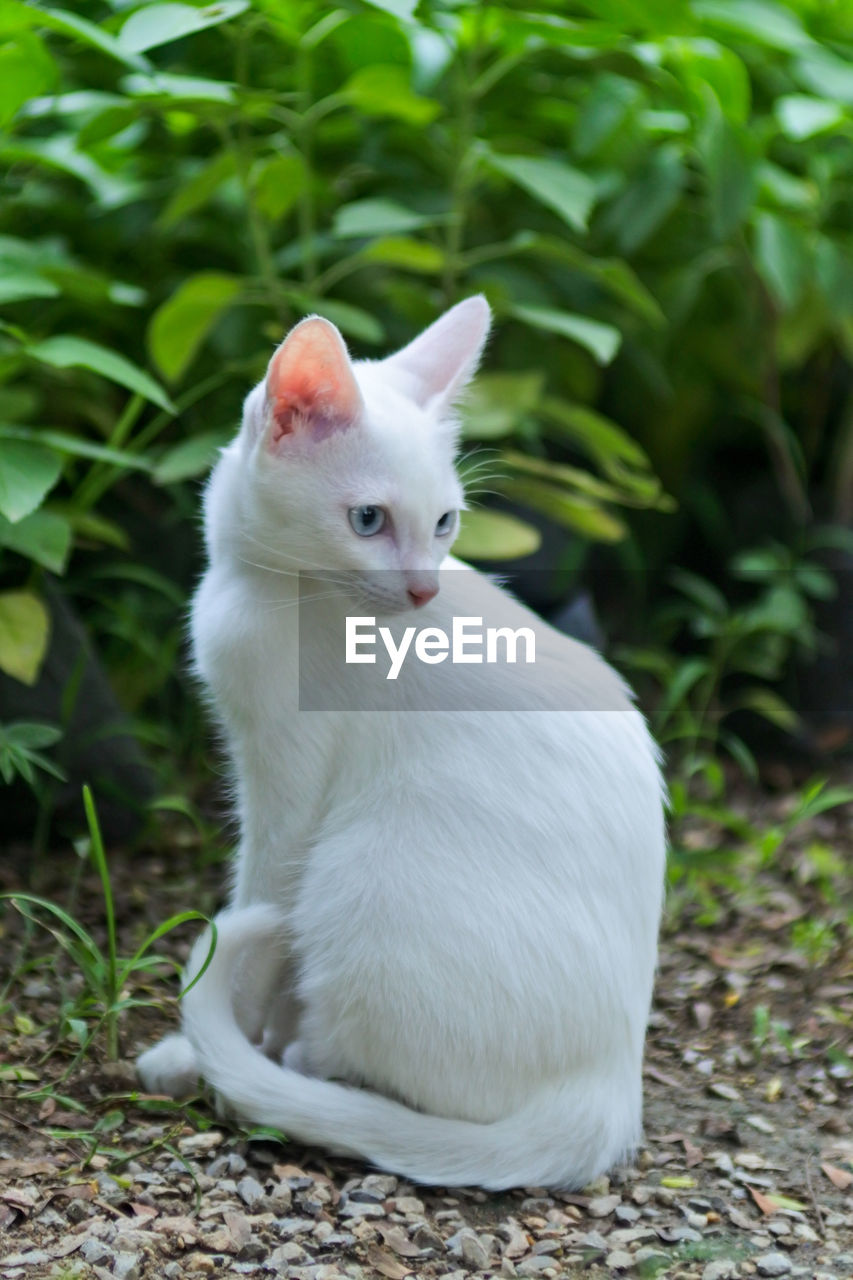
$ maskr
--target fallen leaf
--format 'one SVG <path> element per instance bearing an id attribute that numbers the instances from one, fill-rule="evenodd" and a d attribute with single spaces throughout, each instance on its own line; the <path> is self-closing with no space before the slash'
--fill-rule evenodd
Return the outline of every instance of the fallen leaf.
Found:
<path id="1" fill-rule="evenodd" d="M 370 1245 L 367 1250 L 367 1259 L 371 1266 L 382 1275 L 391 1280 L 402 1280 L 413 1273 L 412 1267 L 398 1261 L 390 1251 L 378 1245 Z"/>
<path id="2" fill-rule="evenodd" d="M 46 1159 L 23 1160 L 5 1159 L 0 1161 L 0 1173 L 24 1178 L 47 1174 L 54 1174 L 61 1167 L 57 1162 Z"/>
<path id="3" fill-rule="evenodd" d="M 55 1189 L 51 1194 L 51 1198 L 62 1196 L 72 1199 L 76 1199 L 93 1201 L 98 1191 L 98 1187 L 96 1182 L 92 1181 L 90 1182 L 73 1184 Z"/>
<path id="4" fill-rule="evenodd" d="M 416 1257 L 420 1255 L 421 1250 L 408 1236 L 403 1228 L 399 1226 L 385 1227 L 377 1222 L 377 1228 L 381 1235 L 385 1244 L 397 1254 L 403 1257 Z"/>
<path id="5" fill-rule="evenodd" d="M 697 1184 L 695 1178 L 684 1176 L 670 1176 L 661 1179 L 661 1186 L 671 1189 L 689 1189 L 694 1188 Z"/>
<path id="6" fill-rule="evenodd" d="M 853 1173 L 827 1163 L 822 1163 L 821 1168 L 826 1175 L 836 1188 L 843 1191 L 853 1185 Z"/>
<path id="7" fill-rule="evenodd" d="M 713 1008 L 708 1002 L 698 1001 L 693 1004 L 692 1009 L 693 1015 L 698 1028 L 703 1031 L 707 1030 L 710 1025 L 713 1015 Z"/>
<path id="8" fill-rule="evenodd" d="M 0 1080 L 4 1081 L 23 1082 L 38 1082 L 39 1076 L 29 1068 L 9 1063 L 2 1063 L 0 1066 Z"/>
<path id="9" fill-rule="evenodd" d="M 693 1167 L 703 1161 L 704 1157 L 702 1150 L 685 1137 L 683 1140 L 683 1144 L 686 1160 L 686 1164 L 688 1169 Z"/>
<path id="10" fill-rule="evenodd" d="M 0 1193 L 0 1198 L 15 1209 L 25 1214 L 35 1207 L 36 1201 L 35 1197 L 30 1193 L 21 1189 L 11 1188 Z"/>
<path id="11" fill-rule="evenodd" d="M 799 1211 L 804 1211 L 809 1207 L 801 1202 L 777 1193 L 763 1193 L 751 1186 L 747 1187 L 756 1205 L 764 1215 L 770 1216 L 780 1210 Z"/>
<path id="12" fill-rule="evenodd" d="M 768 1102 L 773 1102 L 777 1100 L 781 1093 L 783 1088 L 783 1081 L 778 1077 L 774 1077 L 767 1082 L 765 1089 L 765 1097 Z"/>
<path id="13" fill-rule="evenodd" d="M 160 1210 L 154 1206 L 138 1202 L 130 1202 L 129 1207 L 137 1220 L 143 1223 L 149 1222 L 158 1216 Z"/>
<path id="14" fill-rule="evenodd" d="M 71 1236 L 67 1236 L 55 1245 L 50 1247 L 49 1252 L 52 1259 L 60 1259 L 70 1255 L 82 1246 L 86 1238 L 83 1234 L 77 1237 Z"/>
<path id="15" fill-rule="evenodd" d="M 778 1211 L 779 1206 L 773 1203 L 770 1197 L 750 1186 L 749 1185 L 748 1189 L 756 1205 L 764 1216 L 770 1216 Z"/>
<path id="16" fill-rule="evenodd" d="M 659 1070 L 651 1064 L 646 1064 L 643 1069 L 644 1075 L 670 1088 L 678 1090 L 683 1090 L 684 1086 L 682 1082 L 667 1074 Z"/>
<path id="17" fill-rule="evenodd" d="M 51 1097 L 46 1097 L 43 1101 L 37 1113 L 40 1122 L 49 1118 L 57 1111 L 57 1104 L 55 1098 Z"/>
<path id="18" fill-rule="evenodd" d="M 244 1247 L 251 1238 L 252 1230 L 248 1220 L 240 1211 L 226 1210 L 223 1215 L 226 1228 L 230 1231 L 238 1250 Z"/>

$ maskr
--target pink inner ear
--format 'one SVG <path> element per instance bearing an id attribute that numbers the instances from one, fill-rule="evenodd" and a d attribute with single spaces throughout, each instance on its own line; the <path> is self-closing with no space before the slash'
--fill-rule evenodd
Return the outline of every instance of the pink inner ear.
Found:
<path id="1" fill-rule="evenodd" d="M 359 416 L 362 406 L 360 394 L 352 372 L 346 348 L 336 328 L 329 322 L 319 317 L 311 317 L 295 327 L 275 353 L 270 363 L 266 381 L 267 399 L 272 411 L 272 423 L 269 441 L 273 445 L 285 437 L 304 429 L 317 439 L 352 425 Z"/>

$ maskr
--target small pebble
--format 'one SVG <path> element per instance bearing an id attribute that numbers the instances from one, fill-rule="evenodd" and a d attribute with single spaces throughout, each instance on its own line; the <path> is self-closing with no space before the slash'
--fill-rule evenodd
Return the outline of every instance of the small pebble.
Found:
<path id="1" fill-rule="evenodd" d="M 702 1275 L 702 1280 L 729 1280 L 736 1275 L 736 1264 L 733 1260 L 725 1259 L 717 1259 L 707 1264 L 703 1270 Z"/>
<path id="2" fill-rule="evenodd" d="M 140 1280 L 141 1274 L 140 1259 L 138 1253 L 128 1252 L 118 1252 L 115 1256 L 112 1273 L 116 1280 Z"/>
<path id="3" fill-rule="evenodd" d="M 777 1252 L 769 1252 L 758 1256 L 754 1259 L 759 1275 L 767 1277 L 776 1277 L 786 1275 L 792 1271 L 792 1261 L 784 1254 Z"/>
<path id="4" fill-rule="evenodd" d="M 741 1100 L 742 1096 L 738 1089 L 733 1086 L 720 1082 L 713 1082 L 707 1087 L 710 1093 L 727 1101 L 733 1102 Z"/>
<path id="5" fill-rule="evenodd" d="M 113 1250 L 101 1240 L 89 1237 L 84 1242 L 79 1251 L 81 1257 L 93 1266 L 106 1263 L 113 1259 Z"/>
<path id="6" fill-rule="evenodd" d="M 211 1130 L 186 1136 L 178 1140 L 178 1149 L 183 1155 L 192 1156 L 198 1156 L 207 1154 L 220 1145 L 223 1140 L 223 1135 L 220 1131 Z"/>
<path id="7" fill-rule="evenodd" d="M 263 1187 L 258 1180 L 250 1175 L 247 1175 L 240 1180 L 237 1185 L 237 1192 L 241 1200 L 251 1209 L 255 1207 L 259 1202 L 265 1198 L 265 1192 Z"/>
<path id="8" fill-rule="evenodd" d="M 558 1269 L 554 1259 L 547 1256 L 539 1256 L 527 1257 L 515 1265 L 517 1275 L 525 1277 L 554 1276 L 558 1275 Z"/>
<path id="9" fill-rule="evenodd" d="M 617 1194 L 612 1195 L 605 1195 L 596 1197 L 590 1200 L 587 1208 L 587 1212 L 590 1217 L 599 1218 L 606 1217 L 613 1213 L 617 1206 L 621 1204 L 621 1196 Z"/>

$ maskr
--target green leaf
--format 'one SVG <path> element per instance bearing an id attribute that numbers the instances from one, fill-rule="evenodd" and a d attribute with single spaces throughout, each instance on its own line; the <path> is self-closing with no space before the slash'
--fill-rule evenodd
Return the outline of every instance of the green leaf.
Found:
<path id="1" fill-rule="evenodd" d="M 347 302 L 295 292 L 290 295 L 292 300 L 303 312 L 321 315 L 331 321 L 345 334 L 372 345 L 378 345 L 384 340 L 385 332 L 380 322 L 368 311 Z"/>
<path id="2" fill-rule="evenodd" d="M 535 527 L 507 513 L 480 509 L 474 509 L 462 512 L 459 534 L 454 544 L 453 553 L 463 559 L 498 560 L 522 558 L 535 552 L 541 543 L 541 536 Z"/>
<path id="3" fill-rule="evenodd" d="M 42 297 L 55 297 L 61 292 L 57 284 L 34 271 L 12 267 L 8 272 L 4 269 L 0 279 L 0 305 L 18 301 Z"/>
<path id="4" fill-rule="evenodd" d="M 696 605 L 700 612 L 716 618 L 724 618 L 729 610 L 725 596 L 712 584 L 698 575 L 683 569 L 672 570 L 670 578 L 674 586 Z"/>
<path id="5" fill-rule="evenodd" d="M 216 272 L 202 272 L 183 281 L 176 291 L 157 310 L 150 321 L 147 338 L 152 358 L 162 374 L 172 382 L 183 376 L 213 325 L 241 291 L 242 281 L 237 277 Z"/>
<path id="6" fill-rule="evenodd" d="M 139 186 L 127 176 L 117 176 L 105 169 L 88 154 L 78 148 L 78 136 L 71 133 L 55 133 L 51 136 L 10 138 L 1 145 L 0 152 L 8 163 L 35 164 L 69 174 L 87 185 L 100 204 L 105 208 L 118 207 L 139 194 Z"/>
<path id="7" fill-rule="evenodd" d="M 63 736 L 61 728 L 42 722 L 29 722 L 20 721 L 2 726 L 5 738 L 16 746 L 36 750 L 46 748 L 56 744 Z"/>
<path id="8" fill-rule="evenodd" d="M 706 39 L 676 39 L 668 45 L 676 72 L 690 95 L 694 114 L 704 114 L 709 96 L 715 97 L 726 117 L 734 123 L 744 125 L 748 121 L 751 97 L 749 73 L 742 59 L 732 50 L 715 41 Z"/>
<path id="9" fill-rule="evenodd" d="M 699 135 L 699 148 L 709 181 L 712 227 L 717 238 L 727 238 L 745 217 L 753 198 L 755 186 L 755 175 L 753 158 L 747 135 L 743 129 L 726 119 L 715 97 L 711 96 L 706 100 L 707 111 L 705 123 Z"/>
<path id="10" fill-rule="evenodd" d="M 191 101 L 229 104 L 235 101 L 234 86 L 226 81 L 158 72 L 153 75 L 135 75 L 126 77 L 122 82 L 122 89 L 130 95 L 142 97 L 160 97 L 169 100 L 174 100 L 184 104 Z"/>
<path id="11" fill-rule="evenodd" d="M 55 573 L 62 574 L 65 570 L 71 543 L 71 527 L 67 520 L 52 512 L 38 510 L 13 524 L 0 514 L 0 547 L 6 547 L 32 560 Z"/>
<path id="12" fill-rule="evenodd" d="M 27 353 L 33 358 L 58 368 L 86 368 L 142 396 L 168 412 L 176 412 L 175 407 L 161 386 L 149 375 L 123 356 L 101 345 L 74 335 L 58 335 L 26 347 Z"/>
<path id="13" fill-rule="evenodd" d="M 610 73 L 604 73 L 596 79 L 592 87 L 583 97 L 573 131 L 574 150 L 579 157 L 586 158 L 592 155 L 610 140 L 627 118 L 641 97 L 640 87 L 635 81 Z"/>
<path id="14" fill-rule="evenodd" d="M 62 460 L 55 452 L 37 445 L 10 440 L 0 440 L 0 513 L 13 523 L 28 515 L 38 507 L 47 493 L 53 488 L 61 474 Z"/>
<path id="15" fill-rule="evenodd" d="M 540 407 L 548 422 L 557 427 L 561 436 L 567 436 L 582 446 L 610 475 L 616 463 L 647 470 L 649 465 L 647 456 L 639 444 L 614 422 L 593 410 L 552 397 L 546 397 Z"/>
<path id="16" fill-rule="evenodd" d="M 699 681 L 708 674 L 709 664 L 705 658 L 692 658 L 681 662 L 673 676 L 666 681 L 661 699 L 655 710 L 655 725 L 657 729 L 663 728 L 668 722 L 673 713 L 686 699 L 688 694 Z"/>
<path id="17" fill-rule="evenodd" d="M 528 414 L 534 411 L 540 399 L 544 380 L 540 372 L 532 370 L 521 373 L 497 373 L 480 375 L 470 388 L 462 405 L 462 428 L 464 438 L 476 440 L 500 439 L 518 428 Z"/>
<path id="18" fill-rule="evenodd" d="M 750 710 L 782 729 L 789 732 L 795 730 L 799 723 L 799 717 L 796 711 L 774 691 L 768 688 L 757 686 L 740 692 L 731 710 L 739 709 Z"/>
<path id="19" fill-rule="evenodd" d="M 557 486 L 536 480 L 514 477 L 503 485 L 504 491 L 515 499 L 539 511 L 585 537 L 600 541 L 615 542 L 623 539 L 627 531 L 623 522 L 592 500 L 578 495 L 572 495 Z"/>
<path id="20" fill-rule="evenodd" d="M 33 21 L 41 25 L 47 26 L 65 35 L 79 40 L 131 68 L 141 71 L 150 71 L 150 63 L 144 58 L 122 47 L 117 39 L 90 21 L 66 10 L 56 8 L 40 9 L 32 8 Z"/>
<path id="21" fill-rule="evenodd" d="M 235 162 L 233 154 L 229 151 L 222 151 L 189 178 L 182 171 L 178 187 L 160 215 L 158 223 L 165 230 L 173 228 L 189 215 L 207 203 L 214 195 L 235 173 Z"/>
<path id="22" fill-rule="evenodd" d="M 0 670 L 27 685 L 34 685 L 47 649 L 49 634 L 49 615 L 42 601 L 33 593 L 25 591 L 0 592 Z"/>
<path id="23" fill-rule="evenodd" d="M 576 342 L 590 352 L 598 363 L 604 365 L 609 364 L 616 354 L 621 342 L 621 334 L 615 327 L 586 317 L 548 307 L 536 306 L 516 306 L 511 309 L 511 314 L 521 321 L 534 327 L 566 337 Z"/>
<path id="24" fill-rule="evenodd" d="M 294 206 L 310 181 L 303 158 L 295 152 L 278 155 L 266 161 L 253 171 L 252 182 L 255 203 L 260 213 L 271 221 L 276 221 L 282 217 Z"/>
<path id="25" fill-rule="evenodd" d="M 488 164 L 525 190 L 541 203 L 552 209 L 564 221 L 575 230 L 586 230 L 589 216 L 596 199 L 596 186 L 585 174 L 562 161 L 548 157 L 535 157 L 520 155 L 506 155 L 489 152 Z"/>
<path id="26" fill-rule="evenodd" d="M 243 12 L 249 7 L 249 0 L 220 0 L 201 8 L 179 3 L 149 4 L 130 15 L 120 30 L 118 42 L 123 50 L 133 53 L 142 53 L 212 26 L 218 25 Z"/>
<path id="27" fill-rule="evenodd" d="M 534 234 L 524 231 L 517 235 L 511 243 L 511 251 L 520 252 L 528 251 L 565 264 L 569 269 L 589 278 L 603 290 L 619 300 L 649 323 L 663 328 L 668 320 L 657 301 L 633 270 L 624 260 L 617 258 L 599 258 L 587 253 L 559 237 Z"/>
<path id="28" fill-rule="evenodd" d="M 759 164 L 757 172 L 761 201 L 798 212 L 814 210 L 819 206 L 822 196 L 819 185 L 810 179 L 804 179 L 793 175 L 786 170 L 768 161 Z"/>
<path id="29" fill-rule="evenodd" d="M 417 273 L 434 274 L 441 271 L 445 264 L 445 255 L 435 244 L 409 237 L 399 236 L 388 236 L 377 240 L 364 249 L 360 256 L 362 261 L 395 267 Z"/>
<path id="30" fill-rule="evenodd" d="M 89 440 L 62 432 L 22 426 L 4 423 L 0 423 L 0 439 L 24 440 L 44 446 L 65 455 L 83 457 L 128 469 L 150 471 L 153 467 L 149 460 L 143 457 L 111 448 Z"/>
<path id="31" fill-rule="evenodd" d="M 790 94 L 777 99 L 774 105 L 774 112 L 784 133 L 790 138 L 796 141 L 802 141 L 837 126 L 844 121 L 844 113 L 842 107 L 836 102 L 817 97 L 797 94 Z"/>
<path id="32" fill-rule="evenodd" d="M 411 20 L 420 0 L 365 0 L 368 4 L 401 20 Z"/>
<path id="33" fill-rule="evenodd" d="M 166 485 L 205 474 L 213 464 L 219 451 L 233 438 L 233 431 L 229 429 L 219 429 L 202 433 L 181 442 L 168 450 L 154 468 L 153 478 L 159 485 Z"/>
<path id="34" fill-rule="evenodd" d="M 7 125 L 26 102 L 49 89 L 55 81 L 56 67 L 40 39 L 34 33 L 23 31 L 14 40 L 0 46 L 0 126 Z"/>
<path id="35" fill-rule="evenodd" d="M 813 41 L 792 11 L 792 6 L 773 3 L 768 0 L 692 0 L 691 7 L 694 14 L 714 26 L 757 43 L 788 52 L 794 52 L 810 46 Z"/>
<path id="36" fill-rule="evenodd" d="M 660 481 L 650 475 L 645 485 L 641 487 L 635 484 L 614 483 L 600 479 L 587 471 L 568 464 L 521 454 L 511 450 L 505 450 L 500 454 L 499 461 L 514 471 L 536 476 L 553 484 L 565 485 L 569 490 L 577 490 L 586 497 L 607 502 L 617 502 L 624 505 L 639 506 L 651 505 L 659 509 L 671 509 L 661 489 Z"/>
<path id="37" fill-rule="evenodd" d="M 615 236 L 619 246 L 624 253 L 631 254 L 641 247 L 660 227 L 675 207 L 687 178 L 686 170 L 678 147 L 672 143 L 656 148 L 650 160 L 644 163 L 626 187 L 607 210 L 602 219 L 604 229 Z"/>
<path id="38" fill-rule="evenodd" d="M 391 235 L 409 232 L 431 224 L 435 219 L 415 212 L 390 199 L 376 198 L 356 201 L 341 207 L 335 213 L 331 234 L 338 238 Z"/>
<path id="39" fill-rule="evenodd" d="M 795 306 L 805 287 L 809 272 L 809 266 L 799 228 L 788 221 L 772 213 L 762 212 L 757 217 L 755 227 L 755 253 L 756 265 L 770 292 L 781 307 L 787 309 Z"/>
<path id="40" fill-rule="evenodd" d="M 341 93 L 352 105 L 368 116 L 389 116 L 416 127 L 422 127 L 431 122 L 439 113 L 441 108 L 438 102 L 414 93 L 410 86 L 408 70 L 398 65 L 373 65 L 360 68 L 344 86 Z"/>
<path id="41" fill-rule="evenodd" d="M 835 56 L 826 48 L 816 49 L 797 60 L 795 68 L 796 76 L 800 83 L 822 97 L 836 99 L 847 106 L 853 106 L 853 67 L 850 62 Z"/>

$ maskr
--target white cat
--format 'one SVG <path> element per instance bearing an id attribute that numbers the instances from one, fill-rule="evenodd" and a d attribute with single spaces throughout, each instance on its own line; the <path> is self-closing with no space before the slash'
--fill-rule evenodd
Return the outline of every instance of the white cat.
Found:
<path id="1" fill-rule="evenodd" d="M 231 907 L 218 917 L 218 943 L 211 965 L 183 1003 L 183 1034 L 169 1037 L 139 1059 L 145 1087 L 180 1094 L 203 1076 L 241 1117 L 427 1183 L 579 1187 L 631 1151 L 641 1136 L 642 1052 L 654 970 L 664 862 L 663 792 L 655 747 L 620 678 L 594 652 L 547 627 L 486 577 L 447 559 L 464 496 L 453 466 L 456 437 L 453 404 L 476 367 L 489 328 L 489 306 L 476 296 L 452 308 L 406 348 L 382 362 L 351 362 L 336 327 L 316 316 L 297 324 L 273 356 L 265 380 L 248 395 L 241 432 L 217 463 L 204 501 L 209 566 L 194 601 L 192 627 L 196 663 L 221 721 L 232 762 L 241 832 Z M 484 665 L 421 667 L 419 690 L 436 688 L 438 711 L 354 711 L 341 648 L 345 615 L 408 616 L 450 632 L 453 616 L 475 614 L 504 626 L 536 626 L 537 662 L 498 674 Z M 299 604 L 299 572 L 319 570 L 309 605 Z M 300 691 L 320 691 L 331 711 L 300 710 Z M 185 980 L 198 971 L 209 946 L 207 935 L 197 943 Z M 315 618 L 308 643 L 297 617 L 307 609 Z"/>

